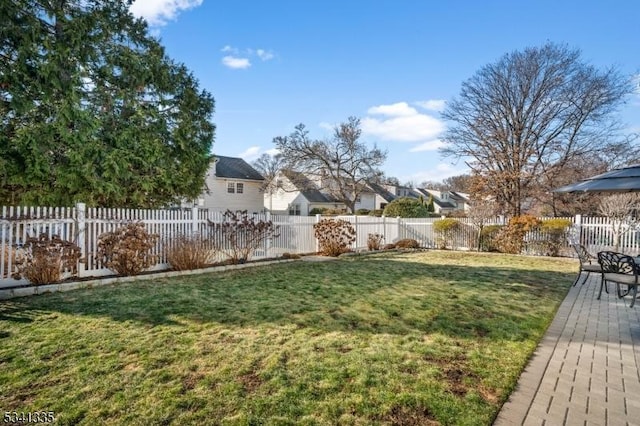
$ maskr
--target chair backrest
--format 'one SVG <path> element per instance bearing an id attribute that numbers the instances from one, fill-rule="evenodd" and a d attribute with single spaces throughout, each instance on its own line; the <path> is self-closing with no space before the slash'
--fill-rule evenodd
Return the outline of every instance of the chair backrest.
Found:
<path id="1" fill-rule="evenodd" d="M 594 258 L 587 250 L 583 245 L 577 244 L 573 244 L 572 246 L 576 252 L 578 257 L 581 264 L 589 264 L 591 263 L 591 259 Z"/>
<path id="2" fill-rule="evenodd" d="M 602 251 L 597 254 L 599 264 L 601 265 L 603 273 L 612 273 L 635 274 L 638 268 L 637 269 L 636 263 L 633 257 L 620 253 L 609 251 Z"/>

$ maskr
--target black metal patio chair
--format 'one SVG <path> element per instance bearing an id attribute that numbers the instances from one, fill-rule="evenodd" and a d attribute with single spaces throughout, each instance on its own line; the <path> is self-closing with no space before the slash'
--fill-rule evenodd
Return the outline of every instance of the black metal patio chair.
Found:
<path id="1" fill-rule="evenodd" d="M 639 281 L 640 268 L 633 257 L 620 253 L 609 251 L 598 252 L 598 261 L 602 268 L 602 280 L 598 297 L 600 300 L 603 286 L 606 288 L 608 282 L 616 283 L 617 296 L 621 298 L 631 293 L 632 297 L 630 307 L 634 306 L 637 296 Z"/>
<path id="2" fill-rule="evenodd" d="M 579 267 L 579 271 L 577 276 L 572 286 L 576 286 L 578 282 L 579 282 L 583 272 L 587 272 L 582 281 L 581 285 L 583 285 L 587 280 L 591 272 L 595 272 L 600 274 L 602 270 L 597 257 L 590 254 L 584 246 L 579 244 L 572 244 L 572 246 L 576 252 L 580 263 Z"/>

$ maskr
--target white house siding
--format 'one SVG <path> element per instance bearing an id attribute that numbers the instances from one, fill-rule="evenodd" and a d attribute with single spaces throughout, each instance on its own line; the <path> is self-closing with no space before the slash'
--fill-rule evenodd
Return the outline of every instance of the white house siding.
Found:
<path id="1" fill-rule="evenodd" d="M 376 201 L 376 194 L 367 192 L 360 194 L 360 201 L 355 203 L 355 209 L 357 210 L 361 209 L 374 210 L 377 204 Z"/>
<path id="2" fill-rule="evenodd" d="M 267 193 L 264 194 L 264 205 L 266 209 L 271 211 L 274 214 L 282 214 L 287 215 L 289 211 L 289 206 L 296 203 L 303 204 L 308 204 L 306 199 L 301 194 L 299 191 L 286 191 L 279 189 L 271 195 Z"/>
<path id="3" fill-rule="evenodd" d="M 384 198 L 381 196 L 377 194 L 375 194 L 375 209 L 384 209 L 389 202 Z"/>
<path id="4" fill-rule="evenodd" d="M 263 193 L 261 190 L 262 182 L 258 181 L 244 180 L 240 179 L 222 178 L 208 176 L 207 179 L 208 194 L 203 194 L 204 202 L 202 207 L 213 211 L 240 210 L 246 210 L 250 213 L 259 213 L 263 211 L 264 207 L 264 202 Z M 235 192 L 231 193 L 227 193 L 227 186 L 229 182 L 238 183 L 243 183 L 243 193 L 239 194 Z"/>

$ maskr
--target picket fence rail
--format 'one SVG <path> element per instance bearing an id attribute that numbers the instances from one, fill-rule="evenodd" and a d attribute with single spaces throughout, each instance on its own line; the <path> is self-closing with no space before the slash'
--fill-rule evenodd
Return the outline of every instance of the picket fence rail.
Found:
<path id="1" fill-rule="evenodd" d="M 112 231 L 126 223 L 138 221 L 144 223 L 148 231 L 160 235 L 152 254 L 157 256 L 160 262 L 151 269 L 160 270 L 171 268 L 166 259 L 166 250 L 177 237 L 197 233 L 213 238 L 218 238 L 210 224 L 223 222 L 223 213 L 197 209 L 155 209 L 87 208 L 82 202 L 72 207 L 2 207 L 0 219 L 0 289 L 29 284 L 24 280 L 15 280 L 12 276 L 15 271 L 15 256 L 29 238 L 45 234 L 50 237 L 56 235 L 65 240 L 74 242 L 81 248 L 83 261 L 79 264 L 78 277 L 96 277 L 114 274 L 96 258 L 98 237 L 103 233 Z M 439 236 L 433 231 L 433 223 L 439 218 L 422 218 L 404 219 L 391 217 L 337 216 L 352 223 L 356 231 L 356 240 L 351 248 L 357 250 L 366 248 L 369 234 L 379 234 L 383 236 L 383 244 L 406 238 L 416 239 L 422 247 L 437 249 L 440 245 Z M 254 253 L 253 259 L 260 259 L 278 257 L 285 253 L 298 254 L 314 253 L 318 251 L 313 225 L 323 218 L 319 215 L 308 217 L 301 216 L 273 215 L 267 214 L 257 215 L 257 219 L 271 220 L 278 228 L 278 236 L 268 241 Z M 613 248 L 613 226 L 607 218 L 575 216 L 569 219 L 573 222 L 572 238 L 594 252 Z M 447 247 L 456 250 L 475 250 L 477 246 L 477 230 L 469 218 L 458 218 L 463 225 L 447 243 Z M 619 251 L 636 254 L 640 252 L 640 232 L 627 229 L 620 239 Z M 536 244 L 526 244 L 524 254 L 541 254 Z M 527 237 L 527 241 L 536 242 L 546 237 L 539 232 L 532 232 Z M 220 261 L 228 250 L 219 239 L 216 243 L 220 250 Z M 506 221 L 500 216 L 488 224 L 504 225 Z M 572 252 L 565 248 L 564 255 L 573 256 Z"/>

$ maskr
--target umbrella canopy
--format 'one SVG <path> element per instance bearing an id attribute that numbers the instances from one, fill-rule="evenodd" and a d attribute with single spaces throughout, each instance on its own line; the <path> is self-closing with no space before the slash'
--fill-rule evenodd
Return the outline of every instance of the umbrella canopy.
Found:
<path id="1" fill-rule="evenodd" d="M 552 192 L 563 193 L 571 193 L 610 192 L 640 192 L 640 164 L 617 169 L 579 181 L 579 182 L 561 187 L 553 190 Z"/>

